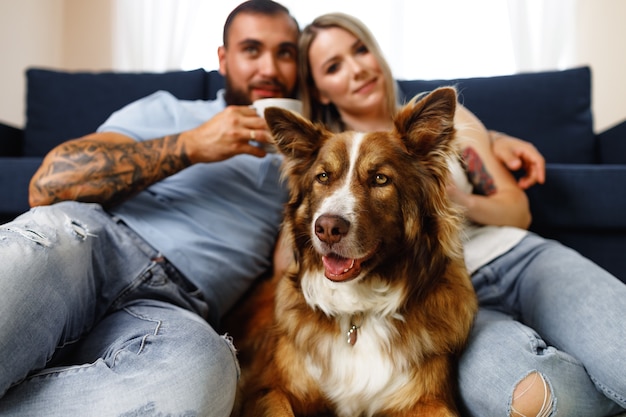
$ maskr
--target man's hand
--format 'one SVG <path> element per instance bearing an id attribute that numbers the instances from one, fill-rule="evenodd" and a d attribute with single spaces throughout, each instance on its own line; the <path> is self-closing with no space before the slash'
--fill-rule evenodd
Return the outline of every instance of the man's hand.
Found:
<path id="1" fill-rule="evenodd" d="M 180 136 L 189 157 L 192 163 L 205 162 L 215 162 L 227 159 L 238 154 L 249 154 L 259 157 L 265 156 L 266 152 L 258 146 L 251 144 L 250 140 L 262 143 L 273 143 L 265 120 L 258 116 L 255 109 L 245 106 L 230 106 L 208 121 L 194 129 L 184 132 Z"/>
<path id="2" fill-rule="evenodd" d="M 532 143 L 495 131 L 489 131 L 493 151 L 496 156 L 509 170 L 514 171 L 524 170 L 524 174 L 518 181 L 518 185 L 523 189 L 527 189 L 537 183 L 542 184 L 545 182 L 545 159 L 539 152 Z"/>

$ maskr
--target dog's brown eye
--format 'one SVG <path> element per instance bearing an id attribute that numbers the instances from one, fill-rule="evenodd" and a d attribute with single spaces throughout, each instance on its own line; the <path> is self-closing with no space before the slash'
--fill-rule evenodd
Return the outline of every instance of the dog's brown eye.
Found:
<path id="1" fill-rule="evenodd" d="M 318 182 L 322 183 L 323 184 L 328 182 L 329 181 L 329 177 L 328 173 L 324 172 L 319 174 L 316 177 Z"/>
<path id="2" fill-rule="evenodd" d="M 376 174 L 375 178 L 374 179 L 375 185 L 384 185 L 388 183 L 389 182 L 389 178 L 386 175 L 382 174 Z"/>

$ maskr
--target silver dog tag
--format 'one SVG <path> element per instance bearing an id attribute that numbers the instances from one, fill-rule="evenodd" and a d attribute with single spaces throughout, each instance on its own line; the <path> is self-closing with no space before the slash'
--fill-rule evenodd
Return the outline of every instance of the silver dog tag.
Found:
<path id="1" fill-rule="evenodd" d="M 350 345 L 354 345 L 356 343 L 358 334 L 357 332 L 358 328 L 359 327 L 355 325 L 351 325 L 350 329 L 346 332 L 347 337 L 347 341 Z"/>

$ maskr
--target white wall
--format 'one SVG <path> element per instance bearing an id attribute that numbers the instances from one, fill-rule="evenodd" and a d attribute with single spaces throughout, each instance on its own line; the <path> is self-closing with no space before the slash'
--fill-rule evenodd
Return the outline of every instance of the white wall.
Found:
<path id="1" fill-rule="evenodd" d="M 25 105 L 26 83 L 24 72 L 26 68 L 33 66 L 73 70 L 83 69 L 90 70 L 102 70 L 111 68 L 111 1 L 104 0 L 0 0 L 0 53 L 2 65 L 0 67 L 0 121 L 14 126 L 23 127 L 25 119 Z"/>
<path id="2" fill-rule="evenodd" d="M 60 66 L 61 62 L 63 16 L 63 0 L 0 0 L 0 54 L 2 61 L 0 68 L 0 121 L 11 124 L 21 126 L 24 118 L 24 99 L 25 89 L 24 68 L 33 65 Z"/>
<path id="3" fill-rule="evenodd" d="M 112 0 L 0 0 L 0 55 L 2 59 L 0 70 L 0 121 L 20 127 L 24 125 L 25 99 L 25 86 L 24 71 L 27 67 L 40 66 L 73 70 L 107 70 L 112 68 Z M 579 0 L 577 14 L 580 27 L 578 34 L 577 63 L 591 66 L 593 75 L 593 101 L 596 132 L 626 119 L 626 55 L 626 0 Z"/>
<path id="4" fill-rule="evenodd" d="M 596 131 L 598 132 L 619 122 L 626 119 L 626 23 L 626 1 L 620 0 L 579 0 L 577 15 L 578 23 L 580 27 L 577 40 L 577 59 L 580 64 L 590 65 L 592 71 L 593 95 L 592 99 Z"/>

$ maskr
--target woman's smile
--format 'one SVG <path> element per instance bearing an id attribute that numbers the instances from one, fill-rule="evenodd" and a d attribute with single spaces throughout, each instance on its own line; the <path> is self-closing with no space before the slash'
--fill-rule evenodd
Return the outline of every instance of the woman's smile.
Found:
<path id="1" fill-rule="evenodd" d="M 375 77 L 371 79 L 362 84 L 354 90 L 355 95 L 356 94 L 368 94 L 370 93 L 376 88 L 378 80 L 378 77 Z"/>

